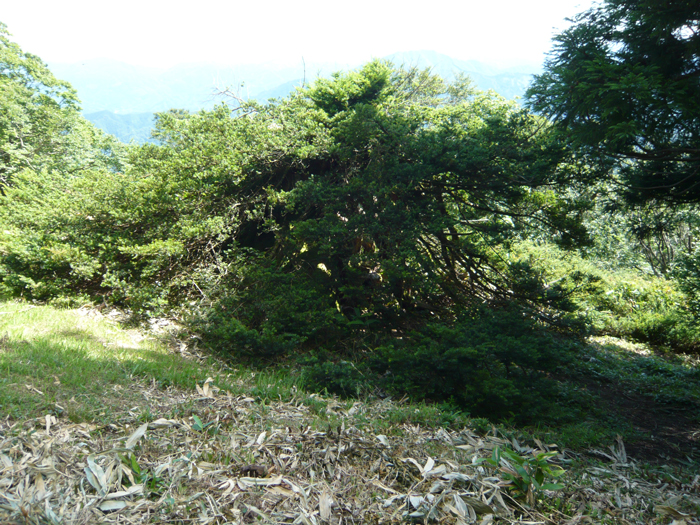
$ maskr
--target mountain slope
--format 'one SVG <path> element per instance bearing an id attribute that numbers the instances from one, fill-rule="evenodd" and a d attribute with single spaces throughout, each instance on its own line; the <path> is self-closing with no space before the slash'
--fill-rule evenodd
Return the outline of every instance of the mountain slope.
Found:
<path id="1" fill-rule="evenodd" d="M 141 143 L 147 142 L 150 138 L 150 133 L 153 125 L 154 113 L 139 113 L 117 114 L 106 110 L 93 113 L 84 114 L 85 118 L 104 131 L 117 137 L 124 142 L 129 142 L 132 140 Z"/>

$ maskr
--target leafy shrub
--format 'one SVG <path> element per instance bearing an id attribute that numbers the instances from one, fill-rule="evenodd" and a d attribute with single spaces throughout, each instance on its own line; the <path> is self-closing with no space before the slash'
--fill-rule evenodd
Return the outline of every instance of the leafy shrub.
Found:
<path id="1" fill-rule="evenodd" d="M 382 377 L 381 383 L 390 391 L 408 394 L 417 399 L 426 399 L 439 402 L 449 401 L 474 416 L 497 418 L 511 417 L 523 421 L 545 414 L 548 408 L 548 399 L 557 391 L 555 383 L 546 377 L 546 372 L 554 370 L 569 359 L 572 346 L 565 340 L 559 340 L 536 325 L 516 309 L 501 311 L 485 310 L 463 314 L 453 325 L 431 324 L 398 340 L 386 343 L 371 358 L 371 369 Z"/>
<path id="2" fill-rule="evenodd" d="M 549 452 L 533 451 L 531 455 L 523 456 L 511 449 L 495 447 L 491 458 L 479 460 L 497 470 L 499 476 L 505 481 L 505 486 L 515 498 L 523 499 L 530 505 L 534 506 L 536 502 L 536 495 L 543 490 L 560 490 L 564 488 L 563 484 L 553 482 L 566 473 L 560 466 L 549 463 L 550 459 L 557 456 L 558 452 Z"/>
<path id="3" fill-rule="evenodd" d="M 303 384 L 306 389 L 317 392 L 326 392 L 344 397 L 355 397 L 366 391 L 368 382 L 364 374 L 351 362 L 342 360 L 337 362 L 331 361 L 327 355 L 308 357 L 300 361 L 303 365 L 302 378 Z"/>
<path id="4" fill-rule="evenodd" d="M 674 280 L 630 270 L 611 271 L 598 266 L 596 260 L 585 259 L 572 252 L 565 252 L 554 245 L 543 243 L 524 242 L 515 246 L 509 255 L 514 259 L 527 261 L 536 273 L 540 273 L 545 284 L 556 283 L 574 304 L 579 316 L 597 333 L 631 338 L 643 342 L 664 346 L 678 352 L 696 352 L 700 347 L 700 330 L 693 315 L 693 301 L 696 296 L 693 286 L 693 264 L 691 259 L 682 270 L 678 270 L 679 280 Z M 571 276 L 581 275 L 578 280 Z"/>
<path id="5" fill-rule="evenodd" d="M 686 307 L 687 297 L 679 288 L 676 282 L 664 278 L 617 273 L 606 275 L 607 290 L 598 293 L 589 299 L 590 303 L 596 310 L 599 332 L 624 337 L 659 346 L 663 346 L 677 352 L 697 351 L 700 346 L 700 332 L 694 319 Z"/>

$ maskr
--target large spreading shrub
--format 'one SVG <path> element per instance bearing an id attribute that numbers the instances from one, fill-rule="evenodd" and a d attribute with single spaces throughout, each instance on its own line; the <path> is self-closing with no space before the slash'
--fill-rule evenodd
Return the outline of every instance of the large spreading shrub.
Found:
<path id="1" fill-rule="evenodd" d="M 508 339 L 494 356 L 469 327 L 475 311 L 512 311 L 512 317 L 564 328 L 572 304 L 559 287 L 548 287 L 530 264 L 508 259 L 509 244 L 533 232 L 566 246 L 586 239 L 579 220 L 583 209 L 563 190 L 578 171 L 564 143 L 537 117 L 495 95 L 475 92 L 463 78 L 450 85 L 426 72 L 397 70 L 377 60 L 354 72 L 337 75 L 268 105 L 222 106 L 196 114 L 174 111 L 159 115 L 154 136 L 160 141 L 133 149 L 120 168 L 83 170 L 70 176 L 49 170 L 18 174 L 3 199 L 0 220 L 12 229 L 2 241 L 2 279 L 6 291 L 42 300 L 69 295 L 90 296 L 147 314 L 183 307 L 193 313 L 192 323 L 209 346 L 234 358 L 263 362 L 315 351 L 327 356 L 317 365 L 331 375 L 338 360 L 354 360 L 372 374 L 391 360 L 408 393 L 454 402 L 473 409 L 503 412 L 531 398 L 532 377 L 556 361 L 526 340 L 541 341 L 531 327 Z M 422 376 L 413 377 L 408 369 L 428 360 L 456 374 L 427 385 Z M 462 379 L 489 394 L 479 397 L 455 386 Z"/>

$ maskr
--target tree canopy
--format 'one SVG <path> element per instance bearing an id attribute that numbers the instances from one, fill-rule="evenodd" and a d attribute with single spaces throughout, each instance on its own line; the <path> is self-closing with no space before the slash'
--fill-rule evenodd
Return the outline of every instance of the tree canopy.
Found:
<path id="1" fill-rule="evenodd" d="M 6 26 L 0 22 L 0 188 L 8 185 L 16 174 L 26 169 L 38 172 L 44 169 L 68 172 L 98 167 L 103 168 L 117 169 L 119 165 L 119 150 L 124 148 L 113 138 L 107 136 L 80 116 L 80 104 L 75 91 L 67 82 L 57 79 L 39 57 L 23 51 L 18 44 L 12 42 Z"/>
<path id="2" fill-rule="evenodd" d="M 206 185 L 205 221 L 226 214 L 224 247 L 236 246 L 254 250 L 276 272 L 308 281 L 307 289 L 322 289 L 326 306 L 350 319 L 369 316 L 388 329 L 416 316 L 447 314 L 455 305 L 485 301 L 531 300 L 534 296 L 514 285 L 514 272 L 499 253 L 504 244 L 526 231 L 546 231 L 565 245 L 586 238 L 577 220 L 578 209 L 555 191 L 572 178 L 576 167 L 567 163 L 568 153 L 542 120 L 497 97 L 476 93 L 462 80 L 451 86 L 426 72 L 395 70 L 383 62 L 372 62 L 360 70 L 316 82 L 313 86 L 275 104 L 238 108 L 246 115 L 229 117 L 225 107 L 194 116 L 162 115 L 157 133 L 168 149 L 154 147 L 142 159 L 140 170 L 167 175 L 168 183 L 190 186 L 178 208 L 186 210 L 188 198 L 200 198 L 204 187 L 194 188 L 195 181 Z M 260 292 L 259 282 L 249 290 Z"/>
<path id="3" fill-rule="evenodd" d="M 555 46 L 545 66 L 545 72 L 537 77 L 527 96 L 531 107 L 556 122 L 581 151 L 595 156 L 616 173 L 629 201 L 638 203 L 654 199 L 677 203 L 700 202 L 700 6 L 693 0 L 606 0 L 603 4 L 573 18 L 571 27 L 554 38 Z"/>

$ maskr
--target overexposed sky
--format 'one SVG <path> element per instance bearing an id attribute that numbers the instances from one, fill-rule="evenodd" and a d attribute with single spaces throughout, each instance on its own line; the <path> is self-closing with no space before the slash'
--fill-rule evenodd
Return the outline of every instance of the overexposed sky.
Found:
<path id="1" fill-rule="evenodd" d="M 72 63 L 92 58 L 109 58 L 132 64 L 167 67 L 180 63 L 209 62 L 231 65 L 263 62 L 298 63 L 302 58 L 308 63 L 326 62 L 357 63 L 401 51 L 434 50 L 458 59 L 472 59 L 503 65 L 540 62 L 551 46 L 551 35 L 567 26 L 564 19 L 589 8 L 593 0 L 431 0 L 415 1 L 355 0 L 351 1 L 315 0 L 201 0 L 197 1 L 167 0 L 0 0 L 0 21 L 6 24 L 13 38 L 24 50 L 38 55 L 46 62 Z"/>

